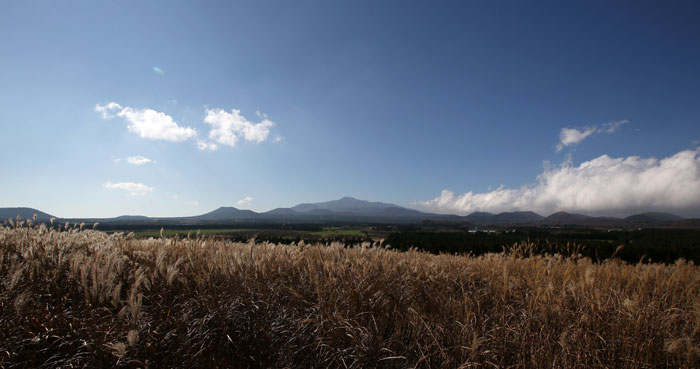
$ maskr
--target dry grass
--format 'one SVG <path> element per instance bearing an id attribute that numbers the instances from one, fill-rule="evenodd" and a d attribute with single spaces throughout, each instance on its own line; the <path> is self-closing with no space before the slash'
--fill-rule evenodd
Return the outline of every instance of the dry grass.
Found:
<path id="1" fill-rule="evenodd" d="M 508 253 L 473 257 L 429 254 L 413 251 L 401 253 L 379 248 L 303 245 L 284 246 L 264 243 L 234 243 L 197 238 L 136 240 L 128 236 L 106 234 L 77 227 L 64 230 L 14 225 L 0 228 L 0 366 L 4 368 L 25 367 L 175 367 L 442 368 L 700 368 L 700 269 L 690 263 L 629 265 L 613 260 L 598 265 L 587 259 L 550 256 L 525 256 L 528 245 L 517 245 Z"/>

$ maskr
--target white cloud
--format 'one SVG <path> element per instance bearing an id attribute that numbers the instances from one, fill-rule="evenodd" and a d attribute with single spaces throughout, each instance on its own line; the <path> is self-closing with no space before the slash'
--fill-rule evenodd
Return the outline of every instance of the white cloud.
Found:
<path id="1" fill-rule="evenodd" d="M 100 114 L 103 119 L 109 119 L 114 118 L 116 113 L 122 110 L 122 106 L 114 102 L 111 102 L 105 105 L 101 105 L 97 104 L 94 109 L 94 110 Z"/>
<path id="2" fill-rule="evenodd" d="M 253 200 L 253 198 L 249 196 L 246 196 L 246 197 L 236 202 L 236 205 L 240 207 L 249 205 Z"/>
<path id="3" fill-rule="evenodd" d="M 148 158 L 141 156 L 132 156 L 134 157 L 129 157 L 128 156 L 127 161 L 129 164 L 138 165 L 138 166 L 150 163 L 154 163 L 154 161 Z"/>
<path id="4" fill-rule="evenodd" d="M 128 130 L 139 135 L 141 138 L 165 140 L 169 141 L 178 142 L 186 140 L 197 136 L 196 130 L 190 127 L 183 127 L 178 125 L 170 115 L 150 109 L 135 109 L 128 107 L 123 107 L 115 102 L 111 102 L 105 105 L 96 105 L 94 110 L 100 114 L 103 119 L 108 119 L 116 117 L 124 118 L 128 123 Z"/>
<path id="5" fill-rule="evenodd" d="M 196 138 L 196 145 L 199 150 L 217 150 L 220 144 L 234 147 L 239 139 L 252 142 L 262 142 L 268 139 L 271 127 L 275 125 L 264 113 L 255 112 L 261 120 L 257 123 L 250 121 L 240 114 L 240 110 L 234 109 L 229 113 L 219 108 L 207 109 L 204 123 L 208 124 L 211 128 L 208 134 L 208 139 L 199 139 L 196 128 L 179 126 L 170 115 L 150 109 L 136 109 L 129 107 L 124 107 L 115 102 L 110 102 L 104 105 L 97 104 L 93 109 L 104 119 L 111 119 L 117 117 L 124 118 L 127 122 L 127 127 L 129 131 L 137 134 L 142 138 L 164 140 L 178 142 Z M 274 142 L 279 142 L 281 137 L 274 138 Z"/>
<path id="6" fill-rule="evenodd" d="M 104 188 L 111 190 L 120 190 L 127 191 L 131 196 L 144 195 L 154 190 L 154 188 L 145 185 L 141 183 L 125 182 L 115 183 L 107 182 L 103 184 Z"/>
<path id="7" fill-rule="evenodd" d="M 197 143 L 197 145 L 198 149 L 203 151 L 206 150 L 214 151 L 215 150 L 218 148 L 216 144 L 211 142 L 203 141 L 205 140 L 199 140 L 198 138 Z"/>
<path id="8" fill-rule="evenodd" d="M 627 120 L 623 120 L 619 121 L 614 121 L 596 126 L 589 126 L 585 127 L 581 130 L 573 128 L 562 128 L 560 132 L 560 141 L 556 147 L 556 151 L 559 152 L 565 147 L 577 144 L 593 134 L 604 133 L 612 133 L 619 129 L 619 127 L 627 123 Z"/>
<path id="9" fill-rule="evenodd" d="M 574 166 L 567 162 L 557 167 L 547 169 L 537 176 L 536 183 L 516 189 L 501 187 L 489 192 L 481 193 L 469 192 L 459 195 L 444 189 L 440 196 L 432 200 L 417 202 L 413 204 L 435 212 L 466 214 L 476 211 L 500 212 L 504 211 L 531 210 L 546 215 L 558 211 L 577 212 L 600 215 L 628 215 L 635 212 L 650 211 L 668 211 L 689 216 L 698 216 L 700 212 L 700 147 L 693 150 L 684 150 L 664 159 L 636 157 L 614 158 L 604 155 Z"/>
<path id="10" fill-rule="evenodd" d="M 249 121 L 240 114 L 240 110 L 234 109 L 229 113 L 221 109 L 207 109 L 204 122 L 212 126 L 208 135 L 209 139 L 213 140 L 217 143 L 229 146 L 234 147 L 240 137 L 247 141 L 260 142 L 265 141 L 270 133 L 270 128 L 276 124 L 268 119 L 263 115 L 259 114 L 263 120 L 257 123 Z M 199 148 L 203 147 L 198 144 Z"/>

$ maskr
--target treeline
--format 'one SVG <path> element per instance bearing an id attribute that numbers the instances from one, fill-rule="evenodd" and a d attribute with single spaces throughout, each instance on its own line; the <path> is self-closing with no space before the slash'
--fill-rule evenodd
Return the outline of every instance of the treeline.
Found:
<path id="1" fill-rule="evenodd" d="M 600 261 L 614 257 L 631 263 L 644 262 L 655 262 L 672 263 L 679 259 L 684 259 L 700 265 L 700 230 L 690 230 L 647 229 L 632 231 L 615 231 L 611 232 L 597 231 L 566 232 L 537 229 L 527 229 L 504 233 L 483 233 L 419 231 L 398 232 L 392 233 L 386 238 L 383 244 L 402 251 L 414 248 L 434 253 L 469 254 L 477 256 L 487 253 L 500 252 L 512 245 L 528 240 L 533 254 L 580 254 L 595 261 Z"/>

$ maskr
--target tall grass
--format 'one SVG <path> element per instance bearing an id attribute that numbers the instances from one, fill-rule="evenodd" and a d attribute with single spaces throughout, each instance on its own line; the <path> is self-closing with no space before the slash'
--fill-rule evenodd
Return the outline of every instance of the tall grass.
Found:
<path id="1" fill-rule="evenodd" d="M 700 269 L 690 263 L 629 265 L 613 259 L 599 265 L 583 257 L 528 256 L 529 244 L 516 245 L 501 253 L 475 257 L 394 251 L 382 248 L 305 245 L 284 246 L 266 243 L 233 243 L 198 237 L 139 240 L 124 234 L 109 235 L 77 226 L 62 229 L 14 224 L 0 228 L 0 366 L 4 368 L 27 367 L 102 367 L 261 368 L 265 367 L 352 368 L 695 368 L 700 367 Z"/>

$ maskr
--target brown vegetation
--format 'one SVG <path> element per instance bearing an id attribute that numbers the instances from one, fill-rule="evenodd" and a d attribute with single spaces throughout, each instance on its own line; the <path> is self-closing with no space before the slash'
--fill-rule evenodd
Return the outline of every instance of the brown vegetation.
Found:
<path id="1" fill-rule="evenodd" d="M 527 256 L 527 244 L 518 245 L 505 253 L 474 257 L 393 251 L 381 248 L 304 245 L 283 246 L 265 243 L 235 243 L 198 238 L 137 240 L 125 235 L 110 235 L 77 227 L 66 230 L 15 225 L 0 228 L 0 367 L 192 367 L 455 368 L 483 367 L 506 368 L 696 368 L 700 366 L 700 269 L 690 263 L 628 265 L 613 259 L 598 265 L 585 258 L 552 256 Z"/>

